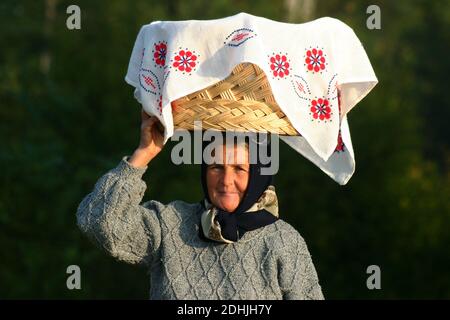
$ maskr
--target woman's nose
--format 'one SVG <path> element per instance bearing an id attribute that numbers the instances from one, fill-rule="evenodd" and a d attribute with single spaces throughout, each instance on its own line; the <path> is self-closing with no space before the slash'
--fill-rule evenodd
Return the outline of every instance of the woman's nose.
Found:
<path id="1" fill-rule="evenodd" d="M 229 186 L 233 185 L 234 181 L 234 175 L 232 171 L 227 168 L 225 168 L 223 175 L 223 183 L 225 186 Z"/>

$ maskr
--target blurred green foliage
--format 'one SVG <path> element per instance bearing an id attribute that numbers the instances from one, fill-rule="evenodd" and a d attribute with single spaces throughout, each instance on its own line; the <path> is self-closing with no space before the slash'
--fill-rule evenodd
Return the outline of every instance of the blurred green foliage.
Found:
<path id="1" fill-rule="evenodd" d="M 232 15 L 242 11 L 280 21 L 286 21 L 287 11 L 283 1 L 205 1 L 151 0 L 119 1 L 8 0 L 0 4 L 0 242 L 0 298 L 102 298 L 147 299 L 149 286 L 146 270 L 116 262 L 91 244 L 77 228 L 75 214 L 79 202 L 90 191 L 99 177 L 118 164 L 122 156 L 131 154 L 139 140 L 140 107 L 132 96 L 133 89 L 123 81 L 136 35 L 142 25 L 157 20 L 211 19 Z M 362 1 L 316 0 L 312 19 L 323 16 L 335 17 L 350 25 L 362 41 L 379 79 L 379 85 L 348 115 L 357 162 L 357 171 L 346 187 L 339 186 L 312 164 L 285 145 L 281 144 L 281 166 L 277 179 L 277 189 L 283 218 L 295 226 L 305 238 L 313 257 L 326 299 L 357 298 L 377 299 L 416 298 L 450 298 L 450 246 L 449 169 L 450 157 L 448 141 L 448 90 L 450 1 Z M 163 202 L 179 199 L 193 202 L 200 200 L 201 191 L 198 166 L 176 166 L 170 163 L 170 144 L 151 165 L 144 178 L 149 185 L 144 200 L 154 198 Z M 66 267 L 73 264 L 80 265 L 82 272 L 82 291 L 66 289 Z M 71 31 L 66 28 L 66 7 L 76 3 L 81 9 L 83 29 Z M 366 7 L 375 3 L 381 8 L 382 30 L 366 29 Z M 366 268 L 371 264 L 380 265 L 382 290 L 368 290 Z"/>

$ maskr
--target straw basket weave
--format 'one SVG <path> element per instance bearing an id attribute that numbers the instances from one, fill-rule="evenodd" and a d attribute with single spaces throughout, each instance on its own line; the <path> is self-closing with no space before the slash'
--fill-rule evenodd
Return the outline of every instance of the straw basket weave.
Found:
<path id="1" fill-rule="evenodd" d="M 275 101 L 267 78 L 262 69 L 252 63 L 243 63 L 236 66 L 227 78 L 205 89 L 195 92 L 175 101 L 172 105 L 175 129 L 195 130 L 194 121 L 201 121 L 202 129 L 213 129 L 221 131 L 268 132 L 283 135 L 299 135 Z"/>

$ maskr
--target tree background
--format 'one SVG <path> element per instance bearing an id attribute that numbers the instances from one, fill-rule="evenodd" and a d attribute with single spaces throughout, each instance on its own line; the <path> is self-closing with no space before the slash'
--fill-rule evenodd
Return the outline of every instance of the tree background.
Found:
<path id="1" fill-rule="evenodd" d="M 99 177 L 117 165 L 121 158 L 132 153 L 139 141 L 140 108 L 124 78 L 134 41 L 141 26 L 156 20 L 212 19 L 232 15 L 242 11 L 280 21 L 300 23 L 324 16 L 338 18 L 352 27 L 364 45 L 380 83 L 348 116 L 357 164 L 355 175 L 345 187 L 340 186 L 282 142 L 277 187 L 282 217 L 298 229 L 308 243 L 326 299 L 450 299 L 450 211 L 449 204 L 450 186 L 449 116 L 448 93 L 450 1 L 356 1 L 326 0 L 246 1 L 207 0 L 123 1 L 6 0 L 0 3 L 0 245 L 0 298 L 85 299 L 113 298 L 148 299 L 148 277 L 144 269 L 117 262 L 95 247 L 77 228 L 75 215 L 78 204 L 91 190 Z M 176 166 L 170 163 L 170 143 L 143 176 L 148 185 L 144 200 L 155 198 L 163 202 L 179 199 L 194 202 L 201 199 L 201 191 L 198 165 Z M 82 290 L 66 289 L 66 268 L 74 263 L 82 269 Z M 81 30 L 68 30 L 66 7 L 76 3 L 81 9 Z M 381 10 L 381 30 L 366 29 L 367 6 L 377 4 Z M 381 267 L 381 290 L 368 290 L 366 268 L 374 264 Z"/>

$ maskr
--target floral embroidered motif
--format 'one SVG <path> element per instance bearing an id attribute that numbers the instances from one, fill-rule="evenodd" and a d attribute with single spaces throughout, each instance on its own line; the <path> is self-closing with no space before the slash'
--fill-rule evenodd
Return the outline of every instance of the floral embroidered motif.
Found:
<path id="1" fill-rule="evenodd" d="M 336 78 L 337 74 L 333 75 L 333 76 L 328 83 L 328 89 L 323 94 L 320 98 L 312 96 L 311 90 L 309 86 L 307 81 L 301 75 L 293 74 L 292 77 L 291 83 L 294 91 L 299 98 L 308 102 L 307 108 L 308 108 L 312 116 L 311 121 L 317 120 L 325 122 L 328 121 L 333 121 L 331 117 L 333 114 L 332 109 L 335 105 L 335 100 L 337 100 L 338 92 L 336 88 L 333 84 Z"/>
<path id="2" fill-rule="evenodd" d="M 153 60 L 156 64 L 157 66 L 164 67 L 166 62 L 167 49 L 167 45 L 166 42 L 162 41 L 159 42 L 154 44 L 153 55 Z"/>
<path id="3" fill-rule="evenodd" d="M 195 71 L 196 66 L 198 62 L 197 59 L 197 55 L 192 51 L 190 51 L 186 49 L 187 50 L 180 50 L 177 55 L 176 55 L 172 64 L 173 67 L 180 71 L 190 73 L 191 71 Z"/>
<path id="4" fill-rule="evenodd" d="M 231 47 L 237 47 L 244 43 L 248 40 L 258 35 L 252 30 L 247 28 L 242 28 L 234 31 L 229 35 L 225 38 L 224 44 Z"/>
<path id="5" fill-rule="evenodd" d="M 310 112 L 311 111 L 313 115 L 314 120 L 315 119 L 326 120 L 330 119 L 331 113 L 331 108 L 330 108 L 328 99 L 318 98 L 320 99 L 315 100 L 314 98 L 311 102 Z"/>
<path id="6" fill-rule="evenodd" d="M 282 78 L 289 75 L 291 70 L 289 61 L 288 60 L 286 55 L 283 55 L 277 54 L 271 57 L 270 58 L 270 68 L 272 71 L 274 77 Z"/>
<path id="7" fill-rule="evenodd" d="M 326 61 L 325 56 L 322 49 L 313 48 L 312 50 L 307 50 L 306 52 L 306 56 L 305 61 L 307 68 L 308 71 L 316 72 L 316 73 L 324 70 L 326 66 Z"/>

